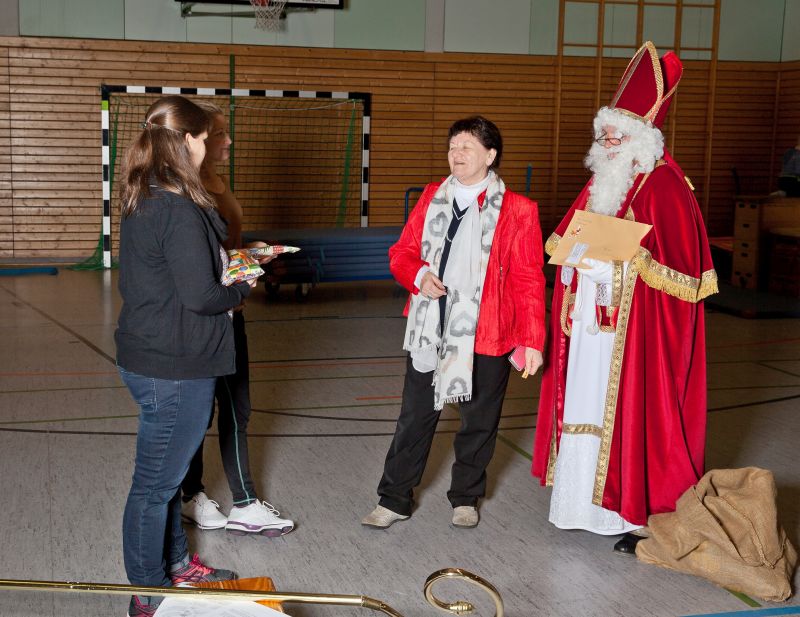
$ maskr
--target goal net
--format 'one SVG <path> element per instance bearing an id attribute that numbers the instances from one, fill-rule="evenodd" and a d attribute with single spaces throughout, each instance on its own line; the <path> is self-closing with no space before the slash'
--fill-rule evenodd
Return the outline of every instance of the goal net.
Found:
<path id="1" fill-rule="evenodd" d="M 219 168 L 220 173 L 227 176 L 244 213 L 243 229 L 262 229 L 356 227 L 367 225 L 369 146 L 369 97 L 366 93 L 195 89 L 178 91 L 191 100 L 203 99 L 215 103 L 227 117 L 233 142 L 230 160 Z M 111 256 L 117 254 L 120 182 L 125 150 L 140 131 L 147 108 L 160 97 L 179 89 L 125 86 L 106 87 L 104 99 L 104 157 L 104 233 L 95 255 L 78 267 L 95 267 L 101 247 L 104 255 L 97 267 L 108 267 Z"/>

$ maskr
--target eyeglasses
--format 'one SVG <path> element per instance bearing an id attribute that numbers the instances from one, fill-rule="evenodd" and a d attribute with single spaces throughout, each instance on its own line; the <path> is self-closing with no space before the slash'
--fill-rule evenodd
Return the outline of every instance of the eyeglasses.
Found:
<path id="1" fill-rule="evenodd" d="M 610 137 L 604 132 L 601 136 L 595 139 L 594 141 L 601 146 L 605 146 L 607 145 L 614 146 L 618 146 L 622 144 L 623 138 Z"/>

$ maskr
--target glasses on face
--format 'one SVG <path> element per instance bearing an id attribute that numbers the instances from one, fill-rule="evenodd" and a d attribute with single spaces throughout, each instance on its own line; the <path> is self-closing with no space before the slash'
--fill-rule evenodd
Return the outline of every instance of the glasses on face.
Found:
<path id="1" fill-rule="evenodd" d="M 623 138 L 611 137 L 607 133 L 603 132 L 599 137 L 595 138 L 595 142 L 601 146 L 605 147 L 606 145 L 613 146 L 619 146 L 623 142 Z"/>

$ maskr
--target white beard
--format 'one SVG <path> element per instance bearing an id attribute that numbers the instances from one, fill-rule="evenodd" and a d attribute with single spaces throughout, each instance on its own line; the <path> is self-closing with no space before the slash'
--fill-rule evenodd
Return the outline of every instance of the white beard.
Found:
<path id="1" fill-rule="evenodd" d="M 593 173 L 592 182 L 589 189 L 591 202 L 591 211 L 609 216 L 615 216 L 618 212 L 633 183 L 635 177 L 634 168 L 634 161 L 635 153 L 625 144 L 607 149 L 599 144 L 594 143 L 586 157 L 585 164 Z"/>
<path id="2" fill-rule="evenodd" d="M 602 108 L 595 117 L 594 124 L 595 134 L 599 135 L 603 125 L 615 126 L 630 139 L 617 146 L 606 148 L 597 143 L 593 143 L 584 161 L 586 167 L 593 172 L 592 184 L 589 188 L 592 211 L 614 217 L 619 211 L 638 174 L 652 171 L 657 161 L 663 156 L 664 148 L 663 136 L 660 130 L 614 110 Z"/>

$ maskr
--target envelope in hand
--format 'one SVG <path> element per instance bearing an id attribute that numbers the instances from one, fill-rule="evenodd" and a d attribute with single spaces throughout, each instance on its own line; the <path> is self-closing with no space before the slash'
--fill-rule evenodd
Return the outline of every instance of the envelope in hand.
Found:
<path id="1" fill-rule="evenodd" d="M 589 267 L 581 262 L 583 258 L 590 258 L 602 261 L 628 261 L 634 257 L 642 240 L 651 229 L 652 225 L 641 223 L 581 210 L 576 210 L 569 224 L 548 263 L 576 267 Z"/>

